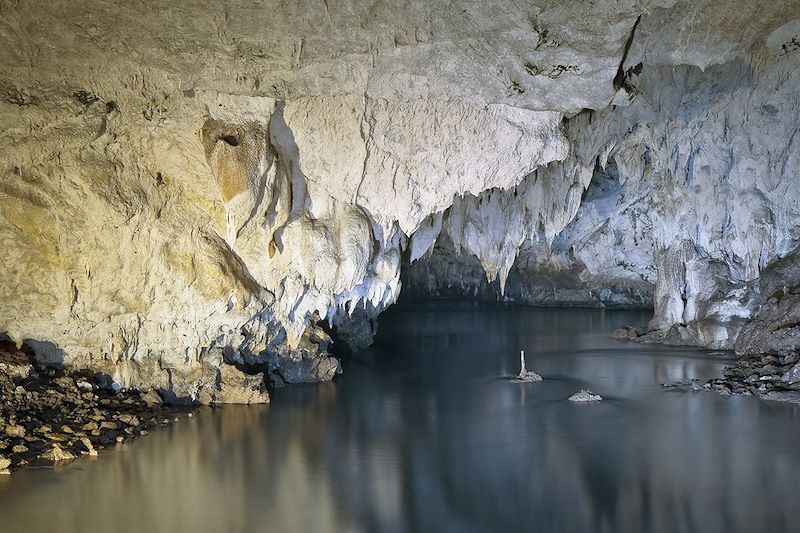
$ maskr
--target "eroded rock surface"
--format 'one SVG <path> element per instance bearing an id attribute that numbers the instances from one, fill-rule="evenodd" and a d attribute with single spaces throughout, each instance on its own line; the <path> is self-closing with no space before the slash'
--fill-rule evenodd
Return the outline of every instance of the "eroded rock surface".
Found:
<path id="1" fill-rule="evenodd" d="M 258 380 L 279 384 L 330 379 L 339 371 L 323 321 L 341 331 L 341 342 L 364 347 L 375 330 L 374 318 L 400 294 L 400 266 L 446 249 L 441 265 L 415 277 L 428 289 L 482 278 L 474 264 L 451 259 L 474 256 L 488 280 L 521 301 L 604 305 L 656 305 L 652 329 L 662 336 L 677 327 L 685 341 L 718 347 L 733 346 L 737 330 L 755 312 L 743 288 L 798 245 L 798 115 L 800 2 L 726 2 L 722 1 L 524 2 L 313 2 L 193 1 L 172 3 L 103 1 L 62 3 L 0 2 L 0 241 L 5 251 L 0 271 L 0 330 L 13 342 L 34 347 L 38 361 L 103 372 L 117 388 L 156 389 L 173 401 L 259 400 L 265 394 Z"/>

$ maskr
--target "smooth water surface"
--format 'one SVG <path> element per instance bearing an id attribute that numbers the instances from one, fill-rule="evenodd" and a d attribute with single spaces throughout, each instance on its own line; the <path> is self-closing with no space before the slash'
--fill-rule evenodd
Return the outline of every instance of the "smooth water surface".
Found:
<path id="1" fill-rule="evenodd" d="M 717 376 L 731 354 L 631 344 L 609 338 L 612 330 L 624 324 L 645 324 L 646 313 L 483 306 L 461 303 L 416 303 L 414 307 L 400 306 L 383 315 L 375 347 L 346 362 L 345 372 L 335 383 L 277 390 L 270 406 L 207 409 L 196 416 L 104 453 L 96 461 L 78 460 L 62 468 L 27 469 L 0 480 L 0 530 L 4 532 L 250 532 L 384 532 L 630 531 L 771 532 L 800 530 L 800 506 L 794 501 L 800 484 L 800 410 L 795 406 L 705 392 L 671 392 L 658 385 L 663 382 Z M 518 384 L 508 381 L 518 370 L 518 350 L 525 349 L 529 368 L 545 376 L 542 383 Z M 607 398 L 599 404 L 574 404 L 566 399 L 580 388 L 589 388 Z"/>

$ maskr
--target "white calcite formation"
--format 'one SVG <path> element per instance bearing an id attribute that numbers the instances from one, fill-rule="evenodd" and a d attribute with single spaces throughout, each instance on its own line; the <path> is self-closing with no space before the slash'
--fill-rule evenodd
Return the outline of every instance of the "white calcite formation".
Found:
<path id="1" fill-rule="evenodd" d="M 506 260 L 497 290 L 503 294 L 505 276 L 512 276 L 510 299 L 538 304 L 625 305 L 648 304 L 648 285 L 656 312 L 645 340 L 736 349 L 742 353 L 754 353 L 739 335 L 742 325 L 754 319 L 769 295 L 757 282 L 764 271 L 793 253 L 800 242 L 800 187 L 796 186 L 800 169 L 800 49 L 797 45 L 800 20 L 782 23 L 752 45 L 745 56 L 712 65 L 648 65 L 645 51 L 626 61 L 626 85 L 632 98 L 608 109 L 576 115 L 567 126 L 572 151 L 566 160 L 548 167 L 566 167 L 576 186 L 587 182 L 579 177 L 586 172 L 593 174 L 576 213 L 569 194 L 555 194 L 552 214 L 566 216 L 566 225 L 553 240 L 538 211 L 525 205 L 525 192 L 540 179 L 534 172 L 512 191 L 488 191 L 472 201 L 480 213 L 464 218 L 464 209 L 457 205 L 444 215 L 446 229 L 451 216 L 459 229 L 441 236 L 432 256 L 412 267 L 406 279 L 414 289 L 437 292 L 493 293 L 495 289 L 482 282 L 473 262 L 454 256 L 462 248 L 461 237 L 493 219 L 505 226 L 508 210 L 494 207 L 512 201 L 527 213 L 492 243 L 472 239 L 466 247 L 493 280 L 499 262 L 490 254 L 512 243 L 514 262 Z M 784 268 L 778 278 L 785 287 L 796 287 L 800 279 Z M 755 337 L 754 328 L 769 334 L 763 319 L 748 329 L 748 337 Z"/>
<path id="2" fill-rule="evenodd" d="M 582 389 L 571 396 L 567 399 L 570 401 L 579 403 L 594 402 L 602 401 L 603 399 L 601 396 L 596 394 L 589 390 Z"/>
<path id="3" fill-rule="evenodd" d="M 172 400 L 266 402 L 262 373 L 274 384 L 332 379 L 340 365 L 328 355 L 327 321 L 352 346 L 368 345 L 377 315 L 399 295 L 401 265 L 425 256 L 445 237 L 455 252 L 477 257 L 489 280 L 532 287 L 540 275 L 557 272 L 610 300 L 645 299 L 653 284 L 658 332 L 714 317 L 716 324 L 685 335 L 706 345 L 733 343 L 729 319 L 754 312 L 735 292 L 797 245 L 800 3 L 723 1 L 521 2 L 258 2 L 5 2 L 0 0 L 0 239 L 0 331 L 13 342 L 30 344 L 40 359 L 107 373 L 117 387 L 156 388 Z"/>
<path id="4" fill-rule="evenodd" d="M 521 383 L 528 383 L 539 382 L 543 381 L 542 376 L 535 372 L 527 369 L 525 360 L 524 351 L 520 351 L 520 371 L 516 378 L 511 381 Z"/>

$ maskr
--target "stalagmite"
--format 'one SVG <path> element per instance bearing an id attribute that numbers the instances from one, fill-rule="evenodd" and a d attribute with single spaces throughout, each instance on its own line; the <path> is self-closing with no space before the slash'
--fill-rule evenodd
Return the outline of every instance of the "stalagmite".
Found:
<path id="1" fill-rule="evenodd" d="M 534 382 L 538 382 L 543 380 L 542 376 L 533 371 L 529 371 L 526 367 L 524 351 L 520 351 L 520 371 L 516 378 L 512 381 L 517 382 L 523 382 L 527 383 Z"/>

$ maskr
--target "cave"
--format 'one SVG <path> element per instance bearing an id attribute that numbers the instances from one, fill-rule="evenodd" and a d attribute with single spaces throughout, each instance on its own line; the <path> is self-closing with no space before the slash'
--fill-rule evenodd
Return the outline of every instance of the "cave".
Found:
<path id="1" fill-rule="evenodd" d="M 143 531 L 794 531 L 800 512 L 787 496 L 798 486 L 800 377 L 800 1 L 684 0 L 309 1 L 0 0 L 0 457 L 0 528 L 4 531 Z"/>

